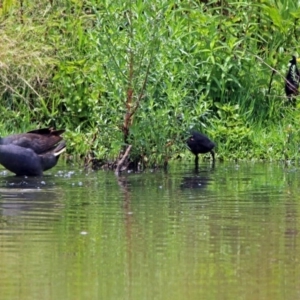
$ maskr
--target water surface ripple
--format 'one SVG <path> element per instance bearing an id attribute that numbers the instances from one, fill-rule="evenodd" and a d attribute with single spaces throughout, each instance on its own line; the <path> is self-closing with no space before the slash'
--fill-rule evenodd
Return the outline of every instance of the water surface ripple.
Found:
<path id="1" fill-rule="evenodd" d="M 298 211 L 300 207 L 300 167 L 260 163 L 218 163 L 214 166 L 208 163 L 201 163 L 199 170 L 194 170 L 192 164 L 174 164 L 166 171 L 150 171 L 140 174 L 123 174 L 117 178 L 112 172 L 99 171 L 95 172 L 67 166 L 61 164 L 41 178 L 20 178 L 12 176 L 5 171 L 0 173 L 0 280 L 1 300 L 70 299 L 131 299 L 181 300 L 186 299 L 300 299 L 300 269 L 298 265 L 300 257 L 300 217 Z"/>

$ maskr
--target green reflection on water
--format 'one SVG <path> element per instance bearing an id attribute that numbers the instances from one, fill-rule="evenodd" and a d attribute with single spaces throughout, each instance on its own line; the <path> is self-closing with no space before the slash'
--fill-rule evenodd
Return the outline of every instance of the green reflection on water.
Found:
<path id="1" fill-rule="evenodd" d="M 298 265 L 300 256 L 299 241 L 299 168 L 278 165 L 244 164 L 218 164 L 214 169 L 204 164 L 197 175 L 190 167 L 172 166 L 167 173 L 163 172 L 125 175 L 118 179 L 111 173 L 101 172 L 86 173 L 75 170 L 74 174 L 69 174 L 68 170 L 47 176 L 42 179 L 25 179 L 25 184 L 6 177 L 2 177 L 0 195 L 1 216 L 0 221 L 0 281 L 1 299 L 192 299 L 298 299 L 300 291 L 299 284 L 300 272 Z"/>

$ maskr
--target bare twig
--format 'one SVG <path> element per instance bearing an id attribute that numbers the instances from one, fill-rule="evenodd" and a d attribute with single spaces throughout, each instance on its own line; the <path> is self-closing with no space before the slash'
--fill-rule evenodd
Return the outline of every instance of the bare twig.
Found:
<path id="1" fill-rule="evenodd" d="M 132 110 L 130 114 L 130 118 L 132 117 L 138 108 L 141 100 L 144 94 L 144 91 L 146 87 L 146 84 L 147 82 L 150 69 L 151 61 L 152 61 L 153 55 L 152 55 L 149 62 L 148 66 L 147 66 L 145 78 L 143 84 L 138 98 L 133 109 Z"/>
<path id="2" fill-rule="evenodd" d="M 117 164 L 116 170 L 115 171 L 115 175 L 117 175 L 118 176 L 120 172 L 120 170 L 122 166 L 123 165 L 126 158 L 127 158 L 132 147 L 132 145 L 128 145 L 128 146 L 122 158 L 122 159 L 119 160 Z"/>
<path id="3" fill-rule="evenodd" d="M 129 69 L 130 67 L 129 74 L 129 85 L 127 91 L 127 95 L 126 108 L 127 110 L 125 115 L 123 128 L 124 136 L 124 140 L 127 144 L 127 140 L 129 131 L 129 127 L 131 126 L 133 117 L 140 105 L 140 103 L 144 95 L 144 91 L 145 91 L 148 78 L 150 70 L 150 68 L 152 60 L 154 54 L 152 54 L 148 63 L 145 76 L 138 98 L 134 104 L 134 106 L 132 102 L 134 92 L 133 89 L 132 85 L 133 75 L 133 54 L 131 53 L 132 56 L 130 62 Z"/>
<path id="4" fill-rule="evenodd" d="M 270 94 L 272 85 L 273 79 L 275 72 L 273 69 L 270 79 L 268 91 L 268 94 Z"/>
<path id="5" fill-rule="evenodd" d="M 254 54 L 254 56 L 264 64 L 271 70 L 275 73 L 279 75 L 286 83 L 287 81 L 286 79 L 285 76 L 282 75 L 279 71 L 268 64 L 260 57 L 259 56 Z"/>

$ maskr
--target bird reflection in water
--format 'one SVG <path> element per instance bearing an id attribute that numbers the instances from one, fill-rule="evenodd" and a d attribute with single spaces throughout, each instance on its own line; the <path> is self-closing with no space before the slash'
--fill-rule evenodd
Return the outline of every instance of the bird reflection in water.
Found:
<path id="1" fill-rule="evenodd" d="M 5 181 L 0 182 L 0 214 L 3 216 L 20 216 L 28 214 L 29 211 L 34 212 L 37 214 L 53 214 L 53 210 L 57 210 L 64 205 L 60 203 L 60 199 L 63 199 L 62 190 L 55 188 L 53 183 L 47 181 L 47 176 L 44 176 L 43 179 L 39 178 L 27 177 L 29 178 L 12 176 L 5 178 Z"/>
<path id="2" fill-rule="evenodd" d="M 199 171 L 198 164 L 195 168 L 192 174 L 190 172 L 188 175 L 184 176 L 181 184 L 181 188 L 196 189 L 203 189 L 207 187 L 212 181 L 211 177 L 211 173 L 213 172 L 215 166 L 213 163 L 211 166 L 206 169 L 201 169 L 201 171 Z"/>

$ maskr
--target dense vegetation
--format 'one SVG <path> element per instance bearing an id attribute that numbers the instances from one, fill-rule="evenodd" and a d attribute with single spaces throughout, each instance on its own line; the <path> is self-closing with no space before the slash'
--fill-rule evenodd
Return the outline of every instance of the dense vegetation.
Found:
<path id="1" fill-rule="evenodd" d="M 299 151 L 300 112 L 288 102 L 284 93 L 284 78 L 291 55 L 297 53 L 297 43 L 300 33 L 298 22 L 300 15 L 300 4 L 296 1 L 283 0 L 237 1 L 185 1 L 155 0 L 151 1 L 109 0 L 105 1 L 3 0 L 0 14 L 0 133 L 4 134 L 46 126 L 62 127 L 67 129 L 68 152 L 85 157 L 87 161 L 95 158 L 100 162 L 115 161 L 127 145 L 132 145 L 130 159 L 150 165 L 161 165 L 179 157 L 184 158 L 189 155 L 184 142 L 191 128 L 196 128 L 208 134 L 217 144 L 217 159 L 265 159 L 269 160 L 296 159 Z"/>

